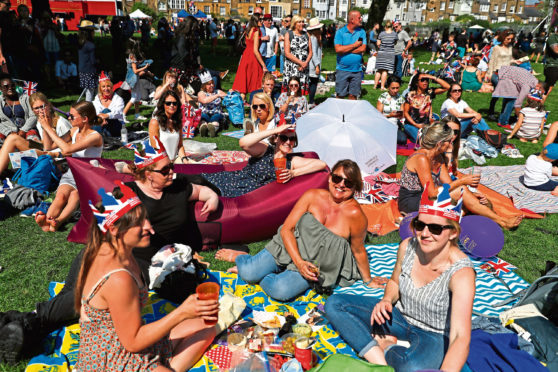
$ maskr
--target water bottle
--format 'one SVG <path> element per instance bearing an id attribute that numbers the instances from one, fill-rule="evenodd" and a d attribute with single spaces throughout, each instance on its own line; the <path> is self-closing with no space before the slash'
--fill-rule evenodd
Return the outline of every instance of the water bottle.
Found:
<path id="1" fill-rule="evenodd" d="M 125 125 L 122 125 L 121 134 L 121 141 L 123 145 L 126 145 L 128 141 L 128 133 L 126 128 Z"/>

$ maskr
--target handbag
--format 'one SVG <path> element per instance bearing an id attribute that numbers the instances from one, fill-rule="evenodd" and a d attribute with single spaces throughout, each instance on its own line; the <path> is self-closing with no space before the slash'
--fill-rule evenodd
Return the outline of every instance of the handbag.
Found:
<path id="1" fill-rule="evenodd" d="M 501 132 L 491 129 L 484 131 L 476 131 L 478 132 L 478 136 L 488 143 L 490 145 L 496 148 L 496 149 L 500 149 L 507 143 L 507 139 Z"/>

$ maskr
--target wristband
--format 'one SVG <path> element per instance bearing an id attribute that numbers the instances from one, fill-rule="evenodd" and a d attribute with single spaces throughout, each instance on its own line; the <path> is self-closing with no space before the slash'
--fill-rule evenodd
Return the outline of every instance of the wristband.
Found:
<path id="1" fill-rule="evenodd" d="M 368 281 L 363 283 L 366 285 L 367 287 L 373 280 L 373 278 L 372 278 Z"/>

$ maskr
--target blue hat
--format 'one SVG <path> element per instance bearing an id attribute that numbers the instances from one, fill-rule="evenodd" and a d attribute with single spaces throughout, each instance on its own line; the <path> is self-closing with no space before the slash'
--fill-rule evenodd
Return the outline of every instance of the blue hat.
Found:
<path id="1" fill-rule="evenodd" d="M 543 154 L 550 159 L 554 160 L 558 160 L 558 144 L 554 143 L 547 145 L 544 149 L 544 150 Z"/>
<path id="2" fill-rule="evenodd" d="M 531 89 L 528 95 L 528 98 L 533 100 L 536 101 L 541 102 L 542 100 L 543 93 L 539 90 L 534 88 L 532 89 Z"/>

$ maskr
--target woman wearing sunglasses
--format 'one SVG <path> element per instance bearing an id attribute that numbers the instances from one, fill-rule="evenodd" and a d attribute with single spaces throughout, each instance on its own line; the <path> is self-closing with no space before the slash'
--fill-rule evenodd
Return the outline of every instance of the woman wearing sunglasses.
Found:
<path id="1" fill-rule="evenodd" d="M 328 298 L 325 307 L 326 317 L 341 336 L 361 357 L 372 363 L 392 366 L 397 371 L 410 371 L 430 369 L 449 371 L 460 371 L 467 359 L 470 344 L 472 310 L 475 291 L 475 272 L 472 263 L 457 246 L 460 233 L 461 199 L 456 203 L 451 199 L 447 183 L 435 191 L 434 201 L 426 189 L 423 195 L 418 216 L 412 220 L 411 226 L 415 236 L 401 242 L 394 270 L 388 282 L 382 299 L 348 294 L 337 294 Z M 411 347 L 404 347 L 399 341 L 406 341 Z"/>
<path id="2" fill-rule="evenodd" d="M 447 91 L 451 86 L 442 79 L 437 78 L 431 75 L 422 73 L 417 73 L 411 79 L 409 86 L 409 91 L 406 96 L 406 100 L 403 106 L 403 113 L 405 121 L 404 128 L 405 132 L 410 140 L 417 143 L 418 131 L 433 121 L 432 116 L 432 102 L 437 95 Z M 432 79 L 436 83 L 440 84 L 441 88 L 432 88 L 428 85 Z"/>
<path id="3" fill-rule="evenodd" d="M 245 134 L 246 135 L 275 128 L 276 127 L 275 110 L 271 96 L 264 92 L 258 92 L 253 97 L 251 107 L 251 120 L 246 120 L 244 124 Z M 269 145 L 270 143 L 267 137 L 262 140 L 263 142 Z"/>
<path id="4" fill-rule="evenodd" d="M 0 150 L 0 175 L 7 169 L 10 162 L 9 157 L 9 153 L 28 150 L 32 148 L 35 149 L 38 155 L 42 155 L 57 147 L 50 137 L 43 131 L 43 126 L 48 126 L 52 127 L 57 135 L 62 138 L 69 140 L 69 134 L 72 126 L 68 120 L 60 116 L 54 111 L 53 107 L 45 95 L 40 92 L 36 92 L 29 97 L 29 103 L 37 118 L 36 130 L 38 134 L 38 138 L 34 139 L 28 139 L 15 133 L 9 134 Z"/>
<path id="5" fill-rule="evenodd" d="M 451 86 L 447 94 L 447 98 L 443 103 L 441 109 L 441 114 L 442 118 L 450 114 L 459 119 L 461 128 L 462 137 L 467 137 L 470 132 L 474 130 L 475 132 L 489 130 L 489 127 L 482 117 L 482 115 L 470 107 L 462 98 L 462 94 L 463 90 L 460 84 L 454 83 Z"/>
<path id="6" fill-rule="evenodd" d="M 26 94 L 18 94 L 15 83 L 8 74 L 0 74 L 0 92 L 2 93 L 0 97 L 0 148 L 5 140 L 10 134 L 14 133 L 26 139 L 38 139 L 37 133 L 35 129 L 37 118 L 30 105 L 29 98 Z"/>
<path id="7" fill-rule="evenodd" d="M 287 122 L 294 124 L 293 119 L 293 115 L 295 120 L 308 111 L 308 103 L 305 96 L 303 96 L 300 84 L 300 79 L 296 76 L 294 76 L 289 79 L 288 87 L 288 91 L 281 94 L 276 103 L 276 107 L 279 115 L 283 114 Z"/>
<path id="8" fill-rule="evenodd" d="M 42 126 L 43 133 L 50 138 L 59 150 L 55 150 L 49 153 L 54 156 L 69 156 L 81 158 L 100 158 L 103 150 L 103 140 L 102 135 L 91 128 L 95 125 L 100 125 L 103 119 L 97 116 L 94 105 L 91 102 L 83 101 L 73 104 L 68 117 L 72 125 L 72 128 L 68 136 L 60 137 L 52 126 Z M 46 213 L 46 215 L 39 211 L 35 217 L 36 223 L 41 227 L 43 231 L 56 231 L 73 213 L 79 207 L 79 197 L 76 184 L 70 169 L 62 175 L 54 200 Z"/>
<path id="9" fill-rule="evenodd" d="M 182 139 L 182 111 L 180 98 L 176 92 L 172 90 L 166 90 L 161 96 L 157 104 L 156 113 L 149 123 L 148 129 L 150 142 L 151 146 L 158 148 L 158 143 L 156 137 L 162 142 L 171 161 L 177 163 L 181 163 L 184 156 L 185 156 Z"/>
<path id="10" fill-rule="evenodd" d="M 291 155 L 293 148 L 297 146 L 297 138 L 293 125 L 284 125 L 246 135 L 240 139 L 239 144 L 243 150 L 251 156 L 246 166 L 240 170 L 212 173 L 201 173 L 203 177 L 218 188 L 224 197 L 237 197 L 255 190 L 277 179 L 275 171 L 274 159 L 286 158 L 286 167 L 278 177 L 283 184 L 295 177 L 319 171 L 326 168 L 327 164 L 318 159 L 312 159 Z M 269 139 L 269 144 L 265 143 L 263 139 Z"/>
<path id="11" fill-rule="evenodd" d="M 267 295 L 279 301 L 290 301 L 312 287 L 324 294 L 337 286 L 350 286 L 356 281 L 362 279 L 366 285 L 379 286 L 371 277 L 368 258 L 364 246 L 367 224 L 367 219 L 353 195 L 362 189 L 362 182 L 360 170 L 357 164 L 350 160 L 342 160 L 335 164 L 329 177 L 328 190 L 320 189 L 309 189 L 298 201 L 277 233 L 261 252 L 253 256 L 236 251 L 220 250 L 215 257 L 236 263 L 236 267 L 229 270 L 238 273 L 243 280 L 249 283 L 258 283 Z"/>
<path id="12" fill-rule="evenodd" d="M 451 185 L 451 193 L 455 197 L 463 191 L 463 205 L 470 214 L 482 215 L 491 219 L 498 223 L 501 227 L 509 229 L 516 227 L 521 221 L 521 216 L 507 217 L 500 216 L 487 206 L 483 194 L 470 192 L 464 185 L 477 186 L 481 178 L 472 175 L 459 179 L 453 180 L 448 170 L 448 164 L 447 153 L 452 151 L 452 140 L 455 135 L 455 131 L 443 122 L 436 122 L 424 129 L 420 142 L 420 149 L 407 158 L 401 172 L 401 184 L 398 201 L 399 211 L 406 213 L 419 211 L 420 199 L 425 189 L 422 185 L 427 185 L 428 192 L 431 197 L 435 197 L 437 193 L 437 187 L 445 182 Z"/>

